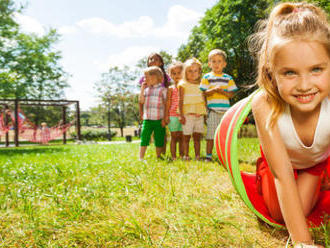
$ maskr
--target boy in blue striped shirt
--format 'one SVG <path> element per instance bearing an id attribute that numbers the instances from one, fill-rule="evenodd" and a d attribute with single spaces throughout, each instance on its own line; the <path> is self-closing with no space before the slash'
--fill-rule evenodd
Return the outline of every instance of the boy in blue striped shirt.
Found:
<path id="1" fill-rule="evenodd" d="M 208 161 L 212 161 L 212 153 L 214 141 L 214 134 L 226 110 L 230 108 L 230 103 L 229 99 L 234 96 L 234 92 L 238 89 L 234 81 L 231 76 L 223 72 L 223 69 L 227 66 L 226 59 L 227 57 L 225 52 L 219 49 L 214 49 L 209 53 L 208 58 L 208 65 L 212 71 L 204 75 L 199 88 L 203 91 L 206 98 L 208 114 L 207 119 L 207 131 L 206 138 L 207 142 L 206 153 L 207 153 L 206 158 Z"/>

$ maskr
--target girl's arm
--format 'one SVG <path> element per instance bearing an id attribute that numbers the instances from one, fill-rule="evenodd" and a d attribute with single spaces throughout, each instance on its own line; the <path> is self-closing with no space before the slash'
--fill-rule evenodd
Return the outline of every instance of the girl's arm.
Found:
<path id="1" fill-rule="evenodd" d="M 183 111 L 184 94 L 184 88 L 182 86 L 178 86 L 179 90 L 179 106 L 180 122 L 183 124 L 185 124 L 185 119 Z"/>
<path id="2" fill-rule="evenodd" d="M 144 82 L 141 87 L 139 98 L 139 102 L 140 104 L 144 104 L 145 100 L 144 91 L 146 87 L 146 85 Z"/>
<path id="3" fill-rule="evenodd" d="M 308 228 L 297 186 L 294 176 L 293 169 L 279 131 L 276 125 L 267 129 L 266 126 L 267 119 L 272 110 L 264 92 L 260 92 L 252 101 L 252 108 L 255 120 L 260 143 L 268 163 L 275 179 L 275 185 L 280 206 L 283 217 L 289 232 L 291 235 L 293 241 L 297 243 L 301 242 L 304 243 L 312 243 L 312 239 L 310 234 Z"/>
<path id="4" fill-rule="evenodd" d="M 168 93 L 168 89 L 165 88 L 164 91 L 162 98 L 163 96 L 163 104 L 165 105 L 163 109 L 163 115 L 164 117 L 161 122 L 162 127 L 165 127 L 167 123 L 166 122 L 166 118 L 165 120 L 166 114 L 166 109 L 167 101 Z"/>
<path id="5" fill-rule="evenodd" d="M 143 107 L 145 100 L 144 92 L 146 85 L 144 82 L 141 86 L 141 88 L 139 98 L 139 108 L 140 120 L 143 120 Z"/>
<path id="6" fill-rule="evenodd" d="M 169 88 L 168 89 L 166 101 L 165 112 L 165 120 L 168 125 L 169 121 L 169 111 L 171 104 L 172 93 L 173 89 L 171 87 Z"/>

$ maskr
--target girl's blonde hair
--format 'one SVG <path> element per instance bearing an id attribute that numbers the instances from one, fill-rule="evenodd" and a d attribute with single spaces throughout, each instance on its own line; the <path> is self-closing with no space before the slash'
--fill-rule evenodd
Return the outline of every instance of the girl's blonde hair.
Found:
<path id="1" fill-rule="evenodd" d="M 184 62 L 183 73 L 183 79 L 187 82 L 188 82 L 186 76 L 186 69 L 193 65 L 193 64 L 197 64 L 199 66 L 200 72 L 200 76 L 199 80 L 201 79 L 202 71 L 202 65 L 200 61 L 196 58 L 192 57 L 194 58 L 189 59 Z"/>
<path id="2" fill-rule="evenodd" d="M 266 91 L 269 100 L 272 106 L 272 111 L 267 123 L 268 126 L 273 126 L 277 121 L 280 115 L 284 111 L 285 103 L 279 94 L 273 72 L 274 67 L 273 62 L 277 51 L 284 45 L 293 40 L 312 41 L 320 42 L 325 48 L 330 58 L 330 28 L 326 13 L 320 8 L 312 4 L 306 3 L 291 3 L 282 3 L 276 6 L 270 14 L 269 18 L 258 23 L 258 31 L 250 37 L 249 42 L 251 52 L 257 57 L 258 63 L 258 73 L 257 82 L 258 86 Z"/>

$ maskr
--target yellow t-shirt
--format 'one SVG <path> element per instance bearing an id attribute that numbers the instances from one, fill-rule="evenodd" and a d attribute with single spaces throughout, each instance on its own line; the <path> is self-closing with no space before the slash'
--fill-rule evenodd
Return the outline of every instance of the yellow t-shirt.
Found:
<path id="1" fill-rule="evenodd" d="M 199 88 L 199 84 L 193 84 L 188 82 L 184 80 L 182 80 L 178 85 L 178 86 L 183 88 L 184 90 L 183 113 L 186 114 L 193 114 L 206 115 L 206 109 L 204 99 L 202 92 Z"/>

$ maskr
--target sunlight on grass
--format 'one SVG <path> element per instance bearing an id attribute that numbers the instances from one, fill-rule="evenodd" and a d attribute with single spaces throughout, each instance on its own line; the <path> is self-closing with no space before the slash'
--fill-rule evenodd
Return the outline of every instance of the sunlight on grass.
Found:
<path id="1" fill-rule="evenodd" d="M 286 244 L 287 232 L 276 230 L 258 221 L 254 215 L 246 208 L 233 188 L 225 170 L 216 163 L 209 163 L 197 161 L 184 162 L 179 160 L 174 162 L 156 159 L 153 145 L 148 150 L 146 155 L 147 163 L 138 162 L 139 143 L 127 143 L 114 145 L 80 145 L 36 146 L 16 148 L 8 148 L 0 150 L 0 247 L 282 247 Z M 253 170 L 258 147 L 254 139 L 244 140 L 240 149 L 245 149 L 239 161 L 244 161 L 247 170 Z M 327 237 L 330 229 L 329 225 L 314 231 L 314 236 L 323 243 L 329 242 Z"/>

